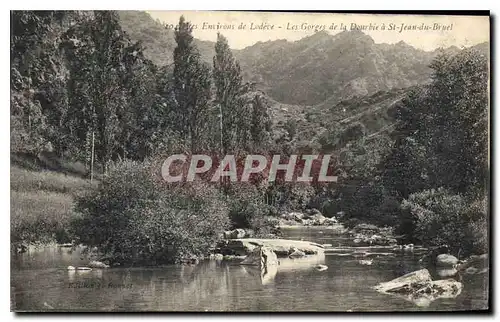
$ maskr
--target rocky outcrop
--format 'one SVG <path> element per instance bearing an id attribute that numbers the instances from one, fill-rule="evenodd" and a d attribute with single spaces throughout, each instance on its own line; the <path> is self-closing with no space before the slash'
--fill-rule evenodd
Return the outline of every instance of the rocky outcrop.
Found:
<path id="1" fill-rule="evenodd" d="M 427 268 L 404 275 L 388 282 L 381 283 L 374 288 L 376 290 L 382 293 L 398 296 L 410 301 L 419 306 L 428 306 L 433 301 L 439 298 L 456 298 L 461 292 L 463 287 L 462 283 L 452 279 L 433 281 Z"/>
<path id="2" fill-rule="evenodd" d="M 251 266 L 260 269 L 260 276 L 262 285 L 269 284 L 273 282 L 278 270 L 279 262 L 275 253 L 268 247 L 258 247 L 253 250 L 240 264 L 241 265 Z"/>
<path id="3" fill-rule="evenodd" d="M 247 255 L 253 252 L 257 247 L 267 247 L 274 251 L 278 257 L 288 257 L 296 249 L 306 254 L 304 255 L 313 255 L 324 254 L 324 247 L 321 245 L 313 242 L 279 239 L 266 239 L 246 238 L 244 239 L 236 239 L 226 240 L 219 243 L 217 252 L 226 255 Z"/>
<path id="4" fill-rule="evenodd" d="M 295 212 L 286 213 L 281 215 L 278 221 L 278 226 L 294 226 L 298 225 L 303 226 L 329 226 L 333 225 L 338 224 L 338 220 L 334 217 L 330 218 L 323 216 L 319 210 L 315 209 L 308 209 L 305 213 Z"/>
<path id="5" fill-rule="evenodd" d="M 371 224 L 359 224 L 352 228 L 349 234 L 353 237 L 352 241 L 355 246 L 393 246 L 397 245 L 397 240 L 393 236 L 393 232 L 391 227 L 381 228 Z"/>
<path id="6" fill-rule="evenodd" d="M 384 236 L 375 234 L 370 236 L 359 233 L 354 236 L 353 243 L 357 245 L 358 246 L 393 246 L 397 244 L 397 240 L 394 238 L 390 236 Z"/>

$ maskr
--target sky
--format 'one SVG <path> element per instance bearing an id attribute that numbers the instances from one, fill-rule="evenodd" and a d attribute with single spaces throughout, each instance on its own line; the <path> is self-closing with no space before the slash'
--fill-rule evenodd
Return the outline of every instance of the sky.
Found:
<path id="1" fill-rule="evenodd" d="M 299 13 L 267 12 L 238 12 L 216 11 L 146 11 L 154 18 L 173 27 L 178 23 L 180 15 L 184 15 L 188 21 L 197 26 L 192 35 L 201 40 L 216 41 L 217 25 L 232 29 L 220 29 L 219 31 L 228 39 L 230 47 L 234 49 L 241 49 L 254 44 L 259 41 L 263 42 L 280 39 L 295 41 L 320 31 L 325 30 L 333 35 L 345 29 L 360 28 L 365 33 L 371 36 L 376 43 L 387 43 L 392 44 L 402 41 L 414 47 L 428 51 L 441 47 L 456 46 L 460 48 L 472 46 L 489 40 L 489 16 L 445 16 L 366 14 Z M 243 24 L 246 28 L 238 29 Z"/>

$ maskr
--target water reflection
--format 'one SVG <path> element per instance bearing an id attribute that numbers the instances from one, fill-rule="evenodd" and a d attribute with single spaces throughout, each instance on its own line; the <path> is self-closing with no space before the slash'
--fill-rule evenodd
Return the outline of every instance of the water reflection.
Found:
<path id="1" fill-rule="evenodd" d="M 405 299 L 379 293 L 371 288 L 379 283 L 390 280 L 420 268 L 419 257 L 411 254 L 396 254 L 392 257 L 381 254 L 370 256 L 374 263 L 370 266 L 360 265 L 357 258 L 350 256 L 322 256 L 306 259 L 280 259 L 280 265 L 266 270 L 217 261 L 207 261 L 195 266 L 171 266 L 160 268 L 115 268 L 87 271 L 66 271 L 67 265 L 83 266 L 87 263 L 78 250 L 71 253 L 64 249 L 48 249 L 22 255 L 12 259 L 11 282 L 12 308 L 17 310 L 124 311 L 130 310 L 189 311 L 308 311 L 312 310 L 329 311 L 348 311 L 447 310 L 484 308 L 488 301 L 486 274 L 470 276 L 464 283 L 464 290 L 456 299 L 440 299 L 423 308 Z M 337 244 L 336 236 L 325 233 L 318 237 L 321 241 L 308 237 L 312 241 Z M 320 263 L 328 266 L 327 270 L 319 271 L 314 268 Z"/>

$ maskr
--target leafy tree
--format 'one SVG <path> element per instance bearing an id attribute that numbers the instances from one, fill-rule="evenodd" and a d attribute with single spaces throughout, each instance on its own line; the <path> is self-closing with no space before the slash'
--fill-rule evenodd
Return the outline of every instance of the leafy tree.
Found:
<path id="1" fill-rule="evenodd" d="M 57 54 L 58 47 L 57 30 L 61 26 L 62 20 L 72 16 L 73 12 L 51 11 L 11 11 L 11 118 L 12 150 L 20 152 L 37 153 L 46 148 L 52 142 L 58 148 L 65 135 L 56 135 L 57 128 L 60 124 L 61 116 L 67 109 L 67 103 L 64 90 L 64 84 L 61 80 L 62 69 L 61 62 L 54 58 Z"/>
<path id="2" fill-rule="evenodd" d="M 384 181 L 404 199 L 414 192 L 433 187 L 446 187 L 457 193 L 466 193 L 480 198 L 484 194 L 488 169 L 487 161 L 488 153 L 487 129 L 488 115 L 488 67 L 486 58 L 474 50 L 466 50 L 460 54 L 451 58 L 445 55 L 438 56 L 431 66 L 435 70 L 432 83 L 423 90 L 414 93 L 408 97 L 398 109 L 399 124 L 396 130 L 397 136 L 396 143 L 386 161 Z"/>
<path id="3" fill-rule="evenodd" d="M 265 148 L 266 145 L 269 145 L 272 129 L 272 123 L 268 111 L 268 107 L 262 99 L 259 94 L 256 94 L 252 101 L 252 114 L 250 129 L 250 135 L 252 143 L 252 149 L 257 152 L 261 148 Z"/>
<path id="4" fill-rule="evenodd" d="M 95 159 L 101 163 L 104 173 L 112 160 L 126 155 L 128 141 L 132 135 L 132 130 L 136 117 L 130 115 L 135 113 L 129 103 L 132 94 L 132 102 L 136 102 L 139 97 L 134 91 L 142 88 L 130 89 L 130 85 L 139 85 L 128 77 L 133 71 L 132 66 L 140 55 L 140 49 L 128 40 L 119 23 L 119 19 L 116 12 L 110 11 L 96 11 L 93 18 L 70 29 L 66 35 L 68 49 L 68 54 L 71 59 L 69 89 L 70 87 L 70 103 L 72 110 L 69 121 L 72 130 L 76 135 L 76 142 L 85 147 L 82 153 L 86 159 L 90 160 L 92 144 L 95 145 Z"/>
<path id="5" fill-rule="evenodd" d="M 193 43 L 192 26 L 182 15 L 175 31 L 175 38 L 177 45 L 174 52 L 173 92 L 176 104 L 173 117 L 177 125 L 177 128 L 186 141 L 190 142 L 191 150 L 195 151 L 202 146 L 202 141 L 204 130 L 207 126 L 208 103 L 211 96 L 211 84 L 209 67 L 201 61 L 200 55 L 197 49 Z"/>
<path id="6" fill-rule="evenodd" d="M 246 146 L 248 135 L 248 114 L 247 95 L 250 89 L 249 84 L 243 84 L 241 73 L 240 65 L 234 58 L 226 38 L 218 32 L 215 47 L 215 55 L 213 59 L 213 76 L 215 88 L 215 103 L 219 109 L 221 126 L 221 131 L 222 152 L 233 151 L 239 146 Z"/>

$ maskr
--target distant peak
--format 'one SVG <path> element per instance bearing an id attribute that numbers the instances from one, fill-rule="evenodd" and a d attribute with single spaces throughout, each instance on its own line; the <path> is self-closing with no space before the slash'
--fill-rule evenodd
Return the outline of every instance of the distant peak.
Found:
<path id="1" fill-rule="evenodd" d="M 321 30 L 323 31 L 319 31 L 314 34 L 314 35 L 319 36 L 328 36 L 329 38 L 330 34 L 325 30 Z"/>
<path id="2" fill-rule="evenodd" d="M 335 36 L 335 40 L 340 40 L 359 41 L 363 41 L 367 42 L 374 43 L 374 40 L 367 34 L 360 30 L 351 30 L 347 31 L 348 30 L 340 32 L 336 35 Z"/>
<path id="3" fill-rule="evenodd" d="M 309 36 L 302 38 L 305 39 L 324 39 L 328 38 L 328 39 L 332 37 L 327 31 L 323 30 L 324 31 L 319 31 Z"/>

